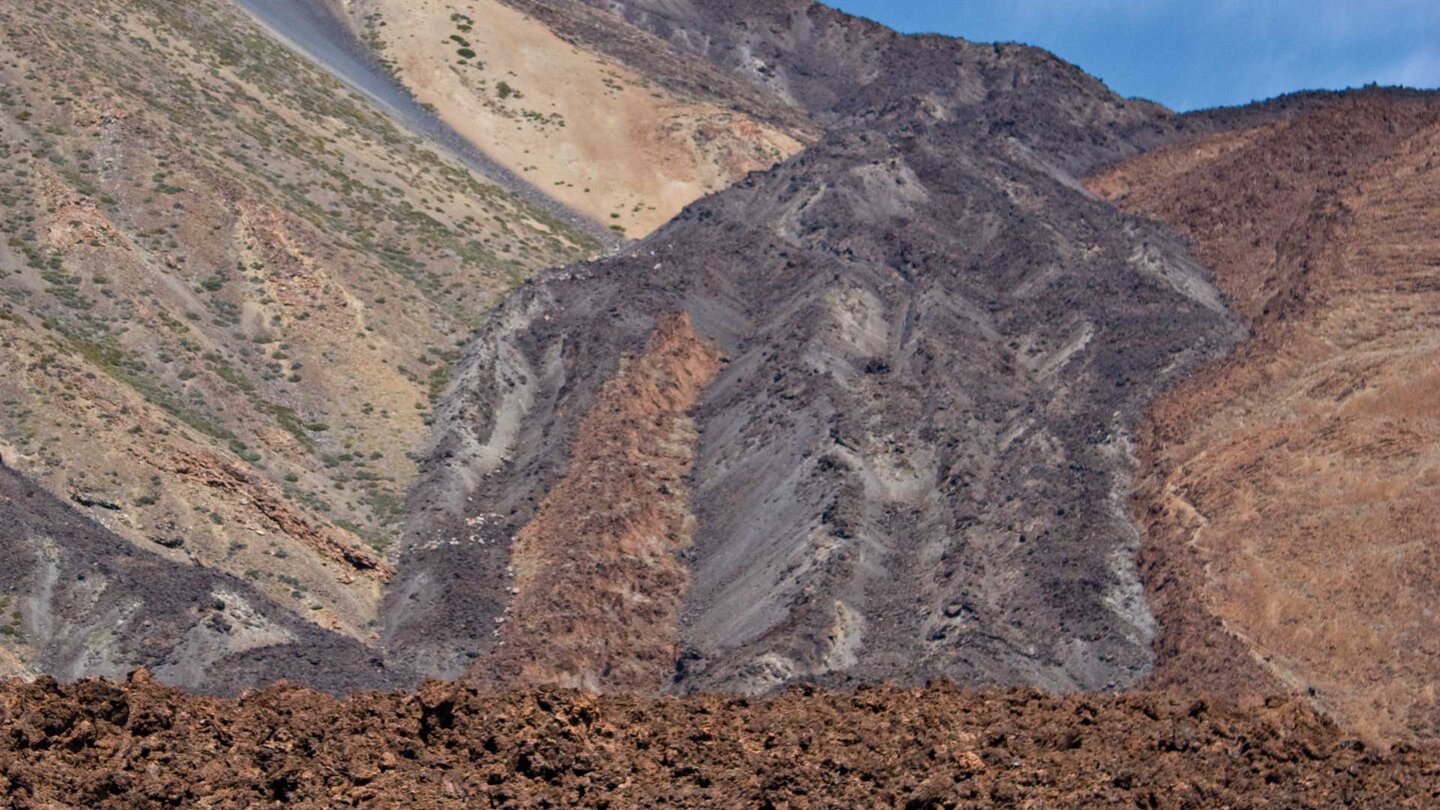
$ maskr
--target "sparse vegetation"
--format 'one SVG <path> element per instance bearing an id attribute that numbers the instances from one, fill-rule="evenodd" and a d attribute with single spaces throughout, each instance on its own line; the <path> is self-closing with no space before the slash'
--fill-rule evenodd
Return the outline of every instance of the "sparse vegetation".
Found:
<path id="1" fill-rule="evenodd" d="M 10 595 L 0 595 L 0 641 L 8 640 L 12 642 L 24 643 L 24 634 L 22 628 L 23 616 L 18 607 L 12 607 L 12 601 Z"/>
<path id="2" fill-rule="evenodd" d="M 417 376 L 395 371 L 430 345 L 449 345 L 476 325 L 497 295 L 535 268 L 565 263 L 599 247 L 591 239 L 435 153 L 367 104 L 217 3 L 101 0 L 78 15 L 67 2 L 30 3 L 0 13 L 27 21 L 0 64 L 0 110 L 14 125 L 0 136 L 0 349 L 16 363 L 3 369 L 20 396 L 0 413 L 0 428 L 36 472 L 62 473 L 84 457 L 95 475 L 147 480 L 154 468 L 132 450 L 141 445 L 165 460 L 160 480 L 129 494 L 137 523 L 116 529 L 139 539 L 176 536 L 174 508 L 189 508 L 197 494 L 185 465 L 230 464 L 258 485 L 270 482 L 296 512 L 321 526 L 342 524 L 379 549 L 392 542 L 398 505 L 415 467 L 403 451 L 366 460 L 373 443 L 406 448 L 420 442 L 429 410 L 409 407 L 439 395 L 450 373 L 436 355 Z M 214 503 L 185 529 L 222 537 L 254 519 L 248 498 L 222 489 L 201 489 Z M 470 70 L 482 70 L 468 18 L 458 15 L 446 52 L 462 48 Z M 254 562 L 224 541 L 186 544 L 206 564 L 233 566 L 228 557 Z M 405 404 L 403 413 L 357 402 L 378 394 Z M 74 125 L 81 98 L 95 124 Z M 144 126 L 115 126 L 119 114 Z"/>

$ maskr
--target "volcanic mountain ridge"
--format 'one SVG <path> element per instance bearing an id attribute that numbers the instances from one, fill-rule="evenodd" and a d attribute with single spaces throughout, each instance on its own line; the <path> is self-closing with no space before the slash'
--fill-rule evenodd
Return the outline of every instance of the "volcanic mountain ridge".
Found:
<path id="1" fill-rule="evenodd" d="M 1133 560 L 1140 541 L 1129 517 L 1130 433 L 1148 399 L 1244 335 L 1203 270 L 1166 231 L 1120 214 L 1081 188 L 1075 176 L 1179 133 L 1180 122 L 1154 105 L 1121 100 L 1085 74 L 1037 50 L 901 35 L 808 3 L 668 4 L 621 9 L 625 18 L 682 49 L 702 39 L 711 46 L 694 51 L 723 67 L 742 50 L 768 67 L 771 91 L 807 110 L 824 134 L 800 155 L 687 207 L 676 219 L 614 258 L 551 273 L 508 298 L 468 350 L 438 411 L 435 448 L 423 466 L 384 614 L 386 648 L 430 673 L 453 678 L 523 644 L 531 659 L 553 652 L 550 633 L 513 634 L 526 620 L 511 585 L 537 545 L 566 549 L 554 566 L 599 566 L 603 574 L 563 593 L 575 616 L 615 613 L 632 601 L 669 600 L 669 580 L 609 562 L 582 545 L 513 540 L 542 530 L 546 497 L 601 454 L 626 455 L 621 433 L 606 447 L 576 438 L 604 404 L 608 381 L 645 357 L 645 341 L 666 318 L 683 317 L 721 353 L 723 367 L 697 397 L 689 489 L 695 529 L 679 550 L 689 577 L 675 621 L 682 654 L 672 663 L 614 636 L 592 672 L 633 673 L 630 659 L 653 661 L 651 675 L 679 691 L 719 688 L 761 692 L 796 677 L 828 683 L 943 675 L 971 685 L 1029 683 L 1060 691 L 1122 688 L 1149 673 L 1154 627 Z M 611 510 L 611 488 L 599 485 L 568 499 L 568 510 Z M 670 496 L 628 492 L 622 508 L 646 515 Z M 642 557 L 653 572 L 670 564 L 663 555 Z"/>
<path id="2" fill-rule="evenodd" d="M 176 323 L 221 347 L 172 377 L 125 353 L 173 327 L 159 310 L 104 341 L 78 342 L 66 329 L 93 328 L 85 277 L 65 276 L 105 234 L 70 216 L 112 205 L 80 185 L 95 160 L 49 108 L 43 133 L 24 109 L 0 121 L 32 155 L 20 180 L 77 162 L 64 212 L 46 210 L 49 240 L 17 274 L 1 327 L 53 332 L 2 381 L 21 396 L 81 404 L 101 435 L 129 443 L 98 457 L 151 463 L 166 498 L 198 490 L 207 544 L 139 530 L 115 484 L 91 485 L 77 453 L 36 454 L 33 436 L 4 457 L 116 529 L 111 535 L 6 469 L 7 556 L 34 560 L 4 581 L 16 618 L 0 662 L 21 673 L 115 674 L 145 662 L 164 680 L 224 694 L 280 676 L 334 691 L 464 676 L 487 687 L 552 683 L 601 690 L 766 692 L 795 679 L 839 687 L 883 679 L 1092 691 L 1152 684 L 1249 700 L 1269 691 L 1296 690 L 1372 741 L 1434 736 L 1434 665 L 1424 631 L 1432 588 L 1427 505 L 1434 327 L 1426 176 L 1436 148 L 1429 97 L 1303 95 L 1240 110 L 1176 116 L 1150 103 L 1120 99 L 1080 71 L 1034 49 L 901 35 L 807 2 L 516 2 L 532 22 L 699 104 L 697 77 L 725 76 L 736 113 L 807 148 L 700 201 L 616 256 L 543 273 L 488 309 L 503 284 L 483 272 L 491 298 L 469 306 L 466 232 L 486 217 L 459 213 L 475 199 L 424 184 L 459 173 L 417 170 L 394 217 L 436 222 L 433 262 L 458 261 L 455 281 L 428 280 L 387 247 L 379 263 L 418 288 L 399 299 L 478 319 L 479 329 L 451 369 L 442 353 L 428 379 L 398 367 L 417 395 L 408 431 L 389 431 L 398 410 L 359 407 L 355 428 L 300 420 L 272 378 L 234 372 L 267 335 L 242 299 Z M 293 234 L 351 233 L 333 187 L 268 175 L 242 156 L 198 150 L 238 186 L 196 171 L 191 189 L 265 189 L 264 238 L 214 241 L 188 219 L 196 246 L 269 251 L 285 291 L 332 265 L 337 275 L 367 265 L 365 226 L 318 258 Z M 210 422 L 166 393 L 201 366 L 298 441 L 325 492 L 408 490 L 398 547 L 378 554 L 286 473 L 232 428 L 195 439 Z M 184 35 L 132 49 L 136 59 L 204 83 L 237 70 L 250 88 L 268 86 L 216 31 L 222 7 L 203 2 L 184 12 L 149 7 L 109 19 Z M 488 237 L 519 252 L 510 280 L 594 248 L 532 211 Z M 62 60 L 44 26 L 94 38 L 100 29 L 48 6 L 6 40 L 30 63 Z M 291 118 L 324 131 L 308 144 L 364 134 L 371 158 L 400 143 L 378 118 L 363 129 L 331 130 L 306 96 Z M 430 427 L 418 470 L 371 473 L 366 430 L 412 448 Z M 134 279 L 170 279 L 183 251 L 142 228 L 134 236 L 159 254 Z M 236 133 L 198 130 L 197 144 L 230 136 L 293 156 L 297 144 L 241 125 Z M 303 325 L 326 306 L 287 321 L 297 348 L 341 333 Z M 192 123 L 137 89 L 130 103 L 171 121 L 143 134 Z M 221 545 L 239 525 L 259 538 L 281 530 L 282 546 Z M 212 72 L 183 67 L 196 42 L 216 52 Z M 388 317 L 390 296 L 373 296 L 345 307 Z M 26 106 L 41 93 L 35 71 L 17 74 Z M 478 199 L 518 211 L 524 204 L 487 189 Z M 394 333 L 424 345 L 424 328 L 406 320 Z M 20 437 L 43 422 L 17 409 Z M 205 100 L 241 90 L 202 83 Z"/>

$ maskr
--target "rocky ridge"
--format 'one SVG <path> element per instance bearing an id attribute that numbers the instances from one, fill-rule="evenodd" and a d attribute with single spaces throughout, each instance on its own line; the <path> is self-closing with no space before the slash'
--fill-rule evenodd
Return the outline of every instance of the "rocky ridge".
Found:
<path id="1" fill-rule="evenodd" d="M 1161 626 L 1155 684 L 1240 699 L 1282 690 L 1301 693 L 1373 743 L 1434 737 L 1440 729 L 1436 675 L 1440 658 L 1429 630 L 1440 590 L 1433 543 L 1437 516 L 1437 371 L 1440 367 L 1440 246 L 1433 237 L 1438 199 L 1432 173 L 1440 147 L 1440 104 L 1435 95 L 1369 90 L 1281 120 L 1258 123 L 1136 158 L 1088 181 L 1091 187 L 1131 211 L 1158 219 L 1188 237 L 1198 258 L 1214 269 L 1229 301 L 1253 323 L 1254 339 L 1159 400 L 1143 435 L 1135 511 L 1145 532 L 1144 577 Z"/>
<path id="2" fill-rule="evenodd" d="M 79 4 L 65 1 L 0 8 L 0 231 L 0 450 L 10 466 L 90 517 L 94 541 L 73 552 L 120 553 L 109 541 L 119 535 L 164 571 L 190 566 L 241 580 L 291 618 L 372 646 L 416 457 L 461 344 L 499 297 L 533 271 L 599 253 L 600 244 L 518 191 L 490 183 L 444 149 L 414 136 L 318 66 L 298 57 L 230 2 Z M 68 676 L 117 672 L 101 659 L 133 664 L 137 645 L 163 656 L 173 638 L 146 641 L 143 629 L 127 626 L 109 649 L 54 670 Z M 40 606 L 24 619 L 37 629 L 87 625 L 96 617 L 72 603 L 47 604 L 23 577 L 11 600 Z M 0 652 L 0 673 L 30 673 L 53 666 L 66 642 L 31 633 L 27 645 Z M 198 664 L 181 681 L 201 689 L 237 687 Z M 151 596 L 143 589 L 107 597 L 142 604 Z M 316 684 L 345 683 L 339 670 Z M 351 685 L 368 684 L 367 663 Z M 27 549 L 33 537 L 6 538 Z M 159 678 L 182 677 L 162 666 Z"/>
<path id="3" fill-rule="evenodd" d="M 1437 119 L 1433 98 L 1400 93 L 1304 94 L 1246 108 L 1177 117 L 1149 103 L 1120 99 L 1077 69 L 1034 49 L 905 36 L 801 0 L 568 2 L 512 1 L 533 22 L 696 102 L 733 98 L 737 115 L 806 140 L 807 148 L 702 200 L 616 256 L 521 277 L 584 252 L 586 241 L 494 189 L 443 190 L 460 175 L 347 102 L 319 114 L 313 94 L 286 99 L 282 119 L 321 152 L 348 137 L 365 169 L 337 186 L 299 172 L 299 143 L 205 117 L 197 144 L 233 136 L 286 167 L 273 176 L 231 152 L 165 153 L 161 133 L 181 120 L 142 89 L 125 98 L 139 112 L 37 104 L 44 86 L 14 61 L 0 131 L 20 167 L 0 190 L 14 237 L 0 252 L 7 434 L 1 451 L 52 494 L 3 469 L 7 555 L 0 666 L 17 675 L 117 675 L 144 663 L 161 679 L 227 695 L 278 676 L 330 690 L 401 686 L 437 675 L 492 689 L 554 684 L 611 692 L 768 693 L 794 681 L 844 687 L 944 678 L 969 686 L 1030 685 L 1057 693 L 1178 688 L 1189 711 L 1217 693 L 1264 722 L 1282 707 L 1302 737 L 1334 743 L 1336 732 L 1298 707 L 1264 706 L 1268 692 L 1296 691 L 1373 745 L 1430 737 L 1436 729 L 1430 545 L 1435 308 L 1430 220 Z M 208 2 L 182 12 L 143 4 L 116 24 L 182 33 L 159 50 L 130 41 L 134 58 L 202 84 L 198 97 L 274 89 L 216 28 L 226 15 Z M 1335 758 L 1351 776 L 1310 782 L 1320 795 L 1424 803 L 1434 773 L 1361 755 L 1348 743 L 1282 760 L 1277 779 Z M 7 42 L 26 66 L 57 58 L 46 28 L 95 37 L 102 28 L 50 16 L 15 27 Z M 1136 795 L 1129 785 L 1027 776 L 1054 800 Z M 653 702 L 635 696 L 604 698 L 688 724 L 730 697 Z M 1175 803 L 1220 801 L 1226 790 L 1266 790 L 1218 763 L 1219 783 L 1175 786 Z M 226 783 L 245 794 L 259 772 L 289 799 L 310 777 L 267 761 Z M 935 796 L 1014 798 L 1006 781 L 972 794 L 967 773 L 944 771 Z M 503 714 L 516 696 L 431 686 Z M 363 697 L 348 705 L 280 689 L 312 709 L 428 698 Z M 480 326 L 461 353 L 419 351 L 457 337 L 460 324 Z M 442 782 L 436 802 L 478 795 L 479 785 Z M 318 365 L 323 384 L 290 392 L 282 383 Z M 1205 744 L 1215 757 L 1244 733 L 1227 726 Z M 375 210 L 387 221 L 351 228 L 343 213 Z M 245 705 L 171 701 L 223 717 Z M 393 408 L 354 399 L 362 376 Z M 149 188 L 139 179 L 146 148 L 161 150 Z M 1141 710 L 1150 720 L 1191 735 L 1188 720 Z M 40 761 L 28 736 L 6 768 Z M 67 694 L 45 683 L 30 698 L 64 704 Z M 730 773 L 724 788 L 755 796 L 755 786 Z M 73 466 L 80 435 L 96 470 Z M 38 402 L 55 402 L 62 418 L 38 419 Z M 416 162 L 378 167 L 396 149 Z M 430 433 L 417 466 L 405 453 Z M 28 231 L 27 204 L 47 217 Z"/>
<path id="4" fill-rule="evenodd" d="M 1074 175 L 1180 133 L 1174 117 L 1151 105 L 1119 99 L 1083 73 L 1037 50 L 900 35 L 811 4 L 777 2 L 726 7 L 669 3 L 649 11 L 618 9 L 647 32 L 731 70 L 735 54 L 786 54 L 767 88 L 808 111 L 825 133 L 802 154 L 686 208 L 674 221 L 612 259 L 553 273 L 508 299 L 467 352 L 438 416 L 435 446 L 410 497 L 412 515 L 385 611 L 388 647 L 433 674 L 455 677 L 495 652 L 494 621 L 523 622 L 507 589 L 515 538 L 537 517 L 537 506 L 565 475 L 578 424 L 611 379 L 664 317 L 683 313 L 727 361 L 694 407 L 698 439 L 690 486 L 696 526 L 678 632 L 684 649 L 669 688 L 762 691 L 797 677 L 830 683 L 943 675 L 968 684 L 1030 683 L 1058 690 L 1122 688 L 1150 671 L 1152 624 L 1133 559 L 1139 541 L 1128 515 L 1129 432 L 1153 394 L 1234 343 L 1243 332 L 1200 267 L 1161 229 L 1123 216 L 1083 191 Z M 481 542 L 453 544 L 483 512 Z M 548 640 L 535 634 L 526 641 L 541 656 Z M 628 508 L 647 509 L 646 496 L 635 494 Z"/>

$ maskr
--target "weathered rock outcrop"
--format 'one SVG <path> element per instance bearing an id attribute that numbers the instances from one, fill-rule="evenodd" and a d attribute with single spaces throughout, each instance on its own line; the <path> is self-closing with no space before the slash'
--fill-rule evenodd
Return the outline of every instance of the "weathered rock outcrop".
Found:
<path id="1" fill-rule="evenodd" d="M 679 656 L 677 618 L 688 575 L 679 555 L 688 547 L 694 525 L 685 478 L 691 468 L 696 437 L 689 411 L 720 366 L 714 349 L 697 338 L 687 317 L 681 315 L 662 319 L 637 357 L 627 358 L 620 372 L 607 382 L 579 426 L 564 477 L 552 488 L 532 520 L 514 538 L 511 548 L 512 599 L 494 634 L 499 638 L 494 653 L 472 673 L 472 679 L 493 688 L 555 685 L 593 690 L 660 691 Z"/>
<path id="2" fill-rule="evenodd" d="M 1440 608 L 1440 567 L 1435 556 L 1440 510 L 1440 189 L 1434 170 L 1440 150 L 1440 99 L 1405 93 L 1368 91 L 1284 120 L 1264 122 L 1137 158 L 1089 182 L 1126 209 L 1162 220 L 1187 237 L 1236 307 L 1254 323 L 1255 339 L 1162 398 L 1142 436 L 1137 516 L 1145 531 L 1145 576 L 1161 628 L 1156 684 L 1244 698 L 1283 689 L 1302 692 L 1357 733 L 1381 742 L 1440 734 L 1440 649 L 1433 631 Z"/>
<path id="3" fill-rule="evenodd" d="M 1149 671 L 1153 628 L 1134 561 L 1139 540 L 1128 514 L 1129 432 L 1152 395 L 1234 343 L 1243 332 L 1202 269 L 1163 231 L 1118 213 L 1080 188 L 1073 175 L 1177 132 L 1173 117 L 1151 105 L 1121 100 L 1078 70 L 1036 50 L 899 35 L 807 3 L 664 4 L 645 14 L 624 3 L 627 18 L 667 40 L 700 53 L 729 69 L 742 54 L 772 68 L 778 91 L 809 110 L 826 134 L 801 155 L 687 208 L 676 220 L 614 259 L 557 272 L 513 295 L 469 350 L 438 418 L 437 442 L 411 498 L 412 519 L 386 612 L 390 648 L 436 674 L 454 675 L 494 651 L 494 621 L 524 622 L 505 575 L 518 551 L 510 542 L 562 479 L 582 420 L 665 313 L 683 312 L 728 361 L 695 406 L 699 435 L 690 490 L 696 527 L 679 633 L 684 647 L 671 688 L 764 690 L 795 677 L 831 682 L 947 675 L 968 684 L 1029 683 L 1059 690 L 1120 688 Z M 483 518 L 482 543 L 451 543 Z"/>
<path id="4" fill-rule="evenodd" d="M 284 678 L 339 692 L 359 688 L 394 688 L 415 683 L 413 674 L 386 664 L 360 641 L 313 626 L 275 604 L 249 582 L 190 563 L 173 562 L 134 547 L 10 469 L 0 466 L 0 627 L 0 677 L 50 675 L 66 680 L 86 676 L 123 677 L 136 666 L 148 666 L 159 680 L 210 694 L 232 694 Z"/>

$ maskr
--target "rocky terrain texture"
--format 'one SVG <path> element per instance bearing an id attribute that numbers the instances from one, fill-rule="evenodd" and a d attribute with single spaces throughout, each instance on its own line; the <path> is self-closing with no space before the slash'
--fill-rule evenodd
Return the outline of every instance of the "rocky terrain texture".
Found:
<path id="1" fill-rule="evenodd" d="M 763 700 L 714 695 L 678 700 L 547 691 L 490 695 L 454 685 L 428 685 L 417 694 L 356 696 L 341 702 L 296 688 L 275 687 L 231 703 L 193 697 L 156 685 L 143 675 L 127 685 L 88 681 L 61 688 L 51 681 L 0 686 L 0 789 L 13 807 L 517 807 L 1061 807 L 1132 806 L 1156 808 L 1283 807 L 1425 808 L 1440 802 L 1440 768 L 1433 750 L 1405 747 L 1379 755 L 1296 701 L 1277 701 L 1249 711 L 1149 695 L 1052 697 L 1032 690 L 974 694 L 943 686 L 906 690 L 870 686 L 846 695 L 793 689 Z"/>
<path id="2" fill-rule="evenodd" d="M 170 571 L 193 566 L 238 577 L 301 621 L 368 640 L 389 568 L 384 551 L 397 537 L 418 448 L 458 347 L 494 300 L 531 271 L 595 253 L 595 243 L 415 140 L 321 72 L 291 55 L 227 2 L 55 2 L 0 7 L 0 457 Z M 33 629 L 84 625 L 94 616 L 53 614 L 34 591 L 6 594 L 43 612 L 24 617 Z M 4 671 L 20 671 L 55 659 L 9 649 Z M 110 651 L 124 660 L 131 637 Z M 32 631 L 31 646 L 50 643 Z"/>
<path id="3" fill-rule="evenodd" d="M 483 107 L 501 163 L 628 234 L 653 233 L 601 260 L 599 242 L 409 135 L 225 4 L 54 0 L 0 9 L 0 556 L 0 674 L 68 679 L 149 668 L 134 684 L 0 686 L 0 786 L 19 804 L 384 804 L 908 805 L 1433 806 L 1436 752 L 1411 746 L 1440 729 L 1436 658 L 1437 306 L 1434 167 L 1440 103 L 1415 93 L 1309 94 L 1184 117 L 1114 93 L 1040 50 L 901 35 L 801 0 L 519 0 L 422 4 L 402 21 L 388 0 L 351 4 L 357 26 L 415 89 Z M 154 679 L 222 695 L 281 678 L 326 691 L 399 688 L 439 675 L 462 683 L 338 701 L 286 686 L 225 703 L 152 685 Z M 930 679 L 1063 693 L 1166 689 L 1120 697 L 913 688 Z M 637 123 L 631 131 L 574 123 L 580 112 Z M 575 160 L 526 164 L 525 149 Z M 522 688 L 581 687 L 605 696 Z"/>
<path id="4" fill-rule="evenodd" d="M 229 0 L 244 11 L 276 41 L 343 84 L 401 128 L 460 163 L 482 181 L 500 187 L 521 201 L 596 239 L 607 248 L 616 246 L 624 239 L 597 220 L 562 204 L 498 161 L 440 117 L 433 105 L 419 100 L 396 77 L 394 65 L 384 60 L 375 49 L 380 41 L 360 29 L 345 10 L 352 5 L 331 0 Z"/>
<path id="5" fill-rule="evenodd" d="M 1433 629 L 1440 604 L 1440 569 L 1435 544 L 1440 515 L 1440 189 L 1435 172 L 1440 149 L 1440 101 L 1431 95 L 1368 91 L 1274 122 L 1261 122 L 1145 155 L 1088 181 L 1091 187 L 1131 211 L 1160 220 L 1189 238 L 1195 255 L 1212 268 L 1232 305 L 1253 323 L 1254 339 L 1158 401 L 1140 445 L 1143 464 L 1136 498 L 1137 518 L 1145 530 L 1145 577 L 1160 626 L 1156 684 L 1241 697 L 1284 689 L 1304 693 L 1343 724 L 1374 742 L 1435 736 L 1440 729 L 1440 652 Z"/>
<path id="6" fill-rule="evenodd" d="M 225 0 L 80 4 L 64 0 L 0 9 L 0 230 L 0 458 L 93 520 L 96 539 L 117 535 L 160 561 L 235 576 L 300 620 L 372 645 L 416 462 L 460 348 L 500 296 L 531 273 L 600 253 L 601 243 L 532 200 L 534 188 L 503 188 L 474 173 L 466 156 L 417 138 Z M 678 128 L 710 161 L 703 170 L 668 153 L 649 155 L 650 164 L 706 177 L 707 188 L 791 153 L 814 127 L 792 107 L 691 57 L 675 53 L 626 68 L 627 98 L 652 100 L 666 111 L 634 137 L 644 140 Z M 51 666 L 64 641 L 32 634 L 26 646 L 0 641 L 0 673 L 28 673 Z M 38 629 L 87 625 L 95 616 L 31 591 L 7 595 L 42 612 L 24 619 Z M 527 47 L 542 42 L 541 63 L 576 49 L 524 16 Z M 665 51 L 655 40 L 609 17 L 635 51 Z M 126 661 L 138 638 L 113 638 L 113 660 Z M 593 19 L 593 9 L 555 6 L 563 20 Z M 595 85 L 596 110 L 622 91 Z M 571 73 L 600 82 L 606 75 L 573 66 Z M 490 15 L 520 20 L 520 12 L 497 6 Z M 619 59 L 596 52 L 591 57 L 619 70 Z M 704 189 L 687 185 L 676 207 Z M 568 88 L 570 103 L 579 105 L 586 93 Z M 614 155 L 587 158 L 609 166 Z"/>
<path id="7" fill-rule="evenodd" d="M 122 679 L 139 665 L 148 667 L 161 679 L 219 693 L 233 693 L 245 687 L 282 678 L 333 690 L 391 688 L 414 683 L 411 674 L 388 667 L 362 642 L 308 623 L 263 594 L 251 580 L 144 552 L 122 538 L 104 530 L 36 484 L 0 464 L 0 605 L 0 636 L 6 656 L 7 676 L 35 677 L 42 673 L 67 680 L 89 675 Z"/>
<path id="8" fill-rule="evenodd" d="M 574 0 L 511 4 L 497 0 L 367 0 L 347 6 L 351 16 L 407 89 L 497 162 L 563 204 L 624 235 L 642 238 L 699 196 L 725 188 L 751 170 L 766 168 L 796 152 L 813 136 L 813 128 L 798 111 L 723 74 L 696 56 L 685 57 L 641 32 Z M 632 53 L 670 53 L 661 71 L 654 56 L 632 65 Z M 623 52 L 610 44 L 616 40 L 633 43 Z"/>
<path id="9" fill-rule="evenodd" d="M 619 373 L 607 383 L 578 427 L 566 475 L 550 492 L 534 517 L 514 540 L 511 550 L 512 599 L 506 609 L 513 621 L 501 617 L 496 651 L 477 678 L 490 687 L 552 685 L 593 690 L 659 691 L 679 655 L 675 625 L 688 574 L 678 554 L 689 542 L 694 523 L 683 478 L 690 471 L 696 435 L 689 411 L 720 366 L 715 348 L 699 340 L 683 314 L 661 322 L 637 358 L 628 359 Z"/>
<path id="10" fill-rule="evenodd" d="M 966 684 L 1033 684 L 1060 691 L 1125 688 L 1149 674 L 1154 626 L 1134 562 L 1139 540 L 1129 515 L 1130 431 L 1155 393 L 1234 344 L 1244 333 L 1203 270 L 1163 230 L 1122 215 L 1081 188 L 1075 176 L 1179 134 L 1181 123 L 1154 105 L 1122 100 L 1081 72 L 1040 51 L 897 34 L 805 2 L 606 4 L 649 33 L 731 71 L 739 54 L 750 54 L 751 78 L 808 112 L 825 133 L 798 156 L 688 207 L 673 221 L 616 257 L 548 275 L 507 299 L 460 360 L 451 392 L 437 409 L 436 445 L 423 467 L 383 618 L 388 650 L 429 673 L 453 678 L 497 655 L 553 655 L 548 633 L 495 634 L 495 624 L 529 626 L 509 577 L 532 560 L 546 497 L 575 476 L 577 435 L 622 368 L 666 317 L 684 314 L 725 363 L 694 405 L 696 444 L 689 488 L 694 541 L 681 552 L 689 577 L 676 623 L 683 654 L 667 671 L 651 647 L 614 635 L 586 668 L 633 672 L 642 662 L 679 692 L 716 688 L 759 692 L 798 677 L 829 683 L 945 675 Z M 664 488 L 624 492 L 601 485 L 564 499 L 574 512 L 663 513 L 671 496 Z M 630 597 L 639 602 L 670 599 L 669 558 L 644 559 L 656 571 Z M 542 565 L 600 566 L 613 550 L 571 543 Z M 575 617 L 604 614 L 609 593 L 583 589 L 558 594 Z M 585 451 L 626 459 L 623 433 Z"/>

